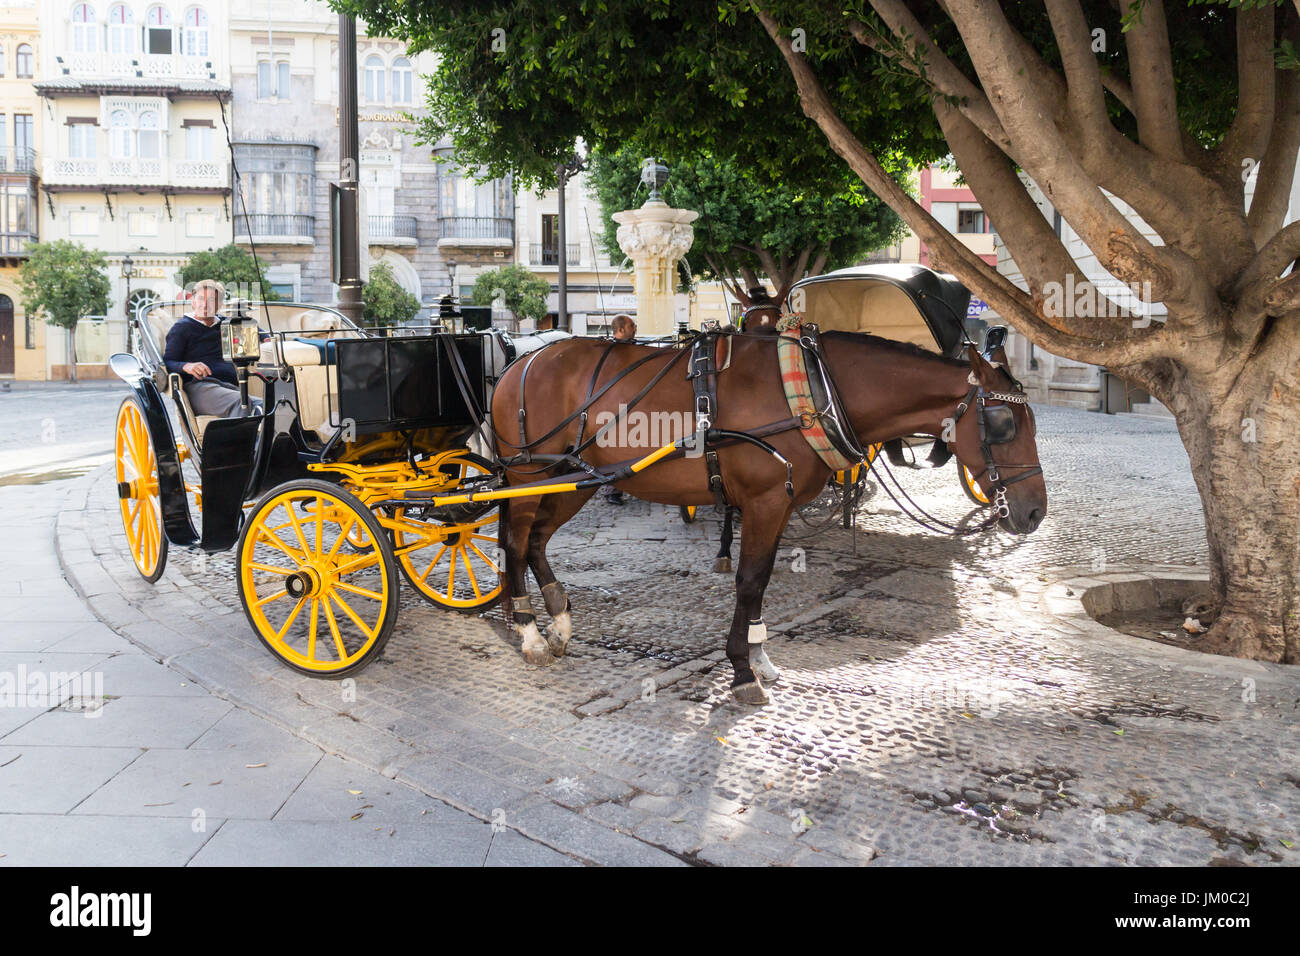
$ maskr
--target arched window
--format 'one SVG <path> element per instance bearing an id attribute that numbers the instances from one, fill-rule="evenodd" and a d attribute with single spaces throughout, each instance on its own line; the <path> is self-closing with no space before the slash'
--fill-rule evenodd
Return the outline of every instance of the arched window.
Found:
<path id="1" fill-rule="evenodd" d="M 119 3 L 110 8 L 108 22 L 108 51 L 113 54 L 132 54 L 136 52 L 134 20 L 132 10 L 125 4 Z"/>
<path id="2" fill-rule="evenodd" d="M 160 134 L 158 126 L 159 117 L 156 111 L 147 111 L 140 114 L 138 140 L 138 154 L 141 158 L 150 159 L 157 159 L 160 155 Z"/>
<path id="3" fill-rule="evenodd" d="M 72 15 L 72 33 L 73 51 L 80 53 L 92 53 L 97 52 L 97 25 L 94 7 L 87 3 L 79 3 L 73 6 Z"/>
<path id="4" fill-rule="evenodd" d="M 384 103 L 384 79 L 385 71 L 382 59 L 376 55 L 372 55 L 366 59 L 364 67 L 364 82 L 365 96 L 368 102 L 375 103 Z"/>
<path id="5" fill-rule="evenodd" d="M 32 78 L 34 74 L 34 54 L 31 46 L 25 43 L 18 46 L 16 52 L 16 77 L 21 78 Z"/>
<path id="6" fill-rule="evenodd" d="M 208 56 L 208 15 L 202 7 L 191 7 L 185 12 L 184 27 L 181 42 L 181 51 L 183 55 L 192 56 Z"/>
<path id="7" fill-rule="evenodd" d="M 115 110 L 110 117 L 110 147 L 112 157 L 116 159 L 131 158 L 134 154 L 134 133 L 128 113 L 123 110 Z"/>
<path id="8" fill-rule="evenodd" d="M 145 36 L 145 52 L 151 54 L 171 54 L 173 50 L 171 12 L 164 6 L 153 6 L 147 10 Z"/>
<path id="9" fill-rule="evenodd" d="M 399 58 L 394 61 L 391 72 L 391 91 L 393 103 L 408 104 L 412 102 L 413 94 L 413 73 L 410 62 L 405 58 Z"/>

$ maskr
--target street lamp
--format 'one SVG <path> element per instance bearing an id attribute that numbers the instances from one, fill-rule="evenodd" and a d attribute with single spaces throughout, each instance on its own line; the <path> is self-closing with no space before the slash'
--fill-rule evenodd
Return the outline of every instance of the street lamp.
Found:
<path id="1" fill-rule="evenodd" d="M 121 275 L 126 281 L 126 293 L 124 310 L 126 314 L 127 324 L 126 329 L 127 333 L 126 346 L 128 352 L 132 352 L 133 332 L 131 311 L 131 279 L 134 274 L 134 262 L 128 253 L 123 258 L 121 265 Z"/>

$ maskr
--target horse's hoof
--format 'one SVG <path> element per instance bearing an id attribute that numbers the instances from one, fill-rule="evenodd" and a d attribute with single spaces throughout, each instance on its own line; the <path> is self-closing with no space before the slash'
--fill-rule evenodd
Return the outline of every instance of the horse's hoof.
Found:
<path id="1" fill-rule="evenodd" d="M 554 663 L 555 657 L 548 645 L 543 645 L 543 648 L 523 648 L 522 651 L 523 656 L 528 663 L 536 666 L 543 667 L 548 666 Z"/>
<path id="2" fill-rule="evenodd" d="M 730 557 L 718 557 L 715 561 L 713 568 L 713 573 L 732 573 L 732 562 Z"/>
<path id="3" fill-rule="evenodd" d="M 554 656 L 550 646 L 537 629 L 535 622 L 531 621 L 520 629 L 522 639 L 521 644 L 521 652 L 527 662 L 536 666 L 548 666 L 554 662 Z"/>
<path id="4" fill-rule="evenodd" d="M 564 656 L 572 633 L 572 620 L 569 611 L 565 610 L 555 616 L 545 632 L 545 639 L 553 654 L 557 658 Z"/>
<path id="5" fill-rule="evenodd" d="M 781 672 L 771 661 L 762 645 L 752 645 L 749 660 L 751 668 L 759 679 L 767 683 L 774 683 L 780 680 Z"/>
<path id="6" fill-rule="evenodd" d="M 738 685 L 732 687 L 733 695 L 738 702 L 751 705 L 764 705 L 769 702 L 769 698 L 759 680 L 755 679 L 754 681 Z"/>

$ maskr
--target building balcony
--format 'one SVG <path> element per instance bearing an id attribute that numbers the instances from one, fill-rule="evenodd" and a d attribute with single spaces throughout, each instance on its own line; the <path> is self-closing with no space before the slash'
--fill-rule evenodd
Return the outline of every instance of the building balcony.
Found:
<path id="1" fill-rule="evenodd" d="M 52 186 L 85 186 L 96 188 L 107 185 L 153 185 L 219 191 L 229 191 L 229 166 L 223 162 L 184 160 L 168 160 L 160 158 L 100 158 L 80 159 L 47 157 L 43 164 L 42 177 L 46 184 Z"/>
<path id="2" fill-rule="evenodd" d="M 370 215 L 368 219 L 368 228 L 369 244 L 379 246 L 416 246 L 418 237 L 417 218 L 412 216 L 380 216 Z"/>
<path id="3" fill-rule="evenodd" d="M 0 173 L 15 173 L 36 175 L 39 171 L 37 154 L 35 150 L 28 147 L 6 146 L 0 145 Z"/>
<path id="4" fill-rule="evenodd" d="M 0 232 L 0 263 L 6 260 L 25 259 L 30 255 L 26 244 L 39 242 L 36 231 L 17 230 L 13 231 Z"/>
<path id="5" fill-rule="evenodd" d="M 93 53 L 66 53 L 55 58 L 64 73 L 69 76 L 82 79 L 108 77 L 155 79 L 162 81 L 188 79 L 210 79 L 214 71 L 213 56 L 190 56 L 178 54 L 124 54 L 97 52 Z"/>
<path id="6" fill-rule="evenodd" d="M 529 264 L 539 266 L 559 266 L 559 246 L 541 243 L 529 243 Z M 579 243 L 567 244 L 566 266 L 577 266 L 581 260 L 581 247 Z"/>
<path id="7" fill-rule="evenodd" d="M 440 248 L 493 249 L 511 249 L 514 243 L 514 218 L 488 217 L 468 217 L 454 216 L 439 218 L 440 234 L 438 244 Z"/>
<path id="8" fill-rule="evenodd" d="M 314 217 L 309 215 L 287 214 L 240 214 L 235 217 L 235 242 L 250 241 L 266 245 L 314 245 Z"/>

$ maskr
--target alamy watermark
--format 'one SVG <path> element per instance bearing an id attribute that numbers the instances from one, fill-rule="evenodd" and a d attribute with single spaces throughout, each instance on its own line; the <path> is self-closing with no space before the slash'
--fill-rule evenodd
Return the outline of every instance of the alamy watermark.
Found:
<path id="1" fill-rule="evenodd" d="M 104 672 L 67 672 L 32 670 L 21 664 L 14 670 L 0 670 L 0 708 L 29 708 L 46 710 L 56 707 L 82 711 L 86 717 L 101 717 L 104 698 Z"/>
<path id="2" fill-rule="evenodd" d="M 1089 318 L 1133 316 L 1133 328 L 1146 328 L 1153 322 L 1149 304 L 1152 300 L 1151 282 L 1133 283 L 1112 282 L 1094 283 L 1088 280 L 1077 282 L 1073 274 L 1068 274 L 1064 283 L 1052 281 L 1043 284 L 1043 312 L 1049 318 Z"/>

